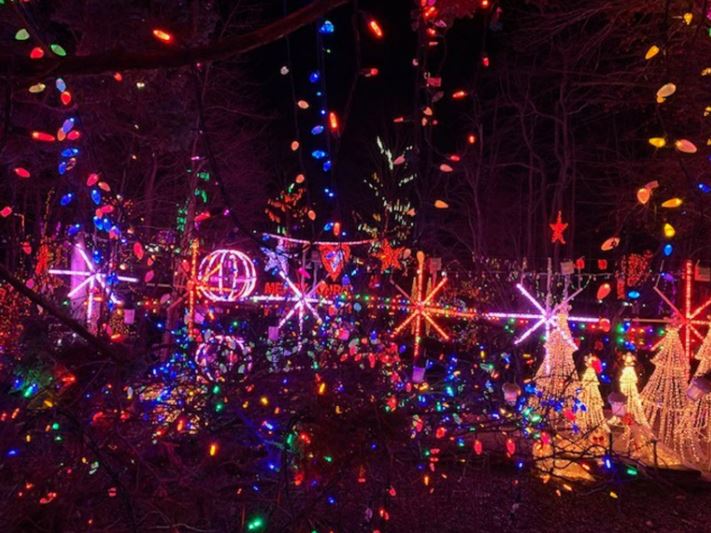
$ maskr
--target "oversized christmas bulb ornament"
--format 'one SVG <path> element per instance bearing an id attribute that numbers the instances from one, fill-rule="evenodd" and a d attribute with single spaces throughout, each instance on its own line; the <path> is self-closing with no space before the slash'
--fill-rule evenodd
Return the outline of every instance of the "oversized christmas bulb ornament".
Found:
<path id="1" fill-rule="evenodd" d="M 664 103 L 665 99 L 672 95 L 676 92 L 676 85 L 672 83 L 667 83 L 660 88 L 657 92 L 656 97 L 657 95 L 657 103 Z"/>
<path id="2" fill-rule="evenodd" d="M 679 198 L 672 198 L 668 200 L 667 200 L 661 204 L 663 208 L 667 208 L 669 209 L 676 208 L 682 205 L 683 201 Z"/>
<path id="3" fill-rule="evenodd" d="M 675 148 L 682 153 L 686 153 L 691 154 L 696 153 L 698 149 L 694 143 L 686 139 L 680 139 L 675 142 Z"/>
<path id="4" fill-rule="evenodd" d="M 603 300 L 605 298 L 609 295 L 611 291 L 611 287 L 610 283 L 606 282 L 604 282 L 599 286 L 596 294 L 596 298 L 599 300 Z"/>
<path id="5" fill-rule="evenodd" d="M 374 19 L 370 19 L 368 22 L 368 28 L 373 36 L 378 39 L 383 39 L 384 33 L 379 23 Z"/>
<path id="6" fill-rule="evenodd" d="M 660 52 L 660 48 L 656 45 L 652 45 L 647 51 L 645 55 L 645 59 L 648 60 L 652 59 L 654 57 Z"/>
<path id="7" fill-rule="evenodd" d="M 158 28 L 157 28 L 152 31 L 154 37 L 158 40 L 164 43 L 171 43 L 174 39 L 172 35 L 166 31 Z"/>
<path id="8" fill-rule="evenodd" d="M 651 192 L 648 188 L 644 187 L 637 190 L 637 199 L 640 204 L 645 205 L 648 203 L 651 197 Z"/>

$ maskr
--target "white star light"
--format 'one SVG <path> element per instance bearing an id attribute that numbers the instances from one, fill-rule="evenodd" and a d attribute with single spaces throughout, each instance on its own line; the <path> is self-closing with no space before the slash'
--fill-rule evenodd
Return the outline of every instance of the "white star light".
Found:
<path id="1" fill-rule="evenodd" d="M 111 302 L 115 304 L 120 304 L 121 302 L 113 293 L 107 285 L 106 279 L 107 275 L 96 270 L 96 266 L 88 257 L 85 250 L 80 245 L 75 245 L 75 249 L 79 254 L 83 261 L 87 270 L 81 271 L 76 270 L 50 269 L 49 273 L 57 275 L 62 275 L 82 277 L 86 279 L 82 281 L 68 293 L 69 298 L 74 298 L 84 288 L 87 292 L 87 320 L 89 322 L 93 313 L 94 291 L 98 285 L 108 296 Z M 117 276 L 118 280 L 130 283 L 134 283 L 138 282 L 138 278 L 123 276 Z"/>
<path id="2" fill-rule="evenodd" d="M 559 303 L 554 306 L 549 305 L 551 298 L 549 293 L 546 299 L 545 306 L 540 303 L 524 288 L 522 284 L 517 284 L 516 287 L 533 305 L 539 312 L 538 314 L 532 313 L 510 313 L 494 312 L 486 313 L 486 316 L 497 318 L 508 318 L 532 320 L 537 321 L 513 342 L 518 345 L 543 325 L 545 329 L 546 338 L 548 338 L 551 329 L 559 330 L 557 319 L 558 315 L 568 310 L 568 302 L 580 293 L 581 289 L 566 297 Z M 599 318 L 576 316 L 568 316 L 567 321 L 572 322 L 595 323 L 599 322 Z M 577 349 L 577 346 L 571 337 L 565 332 L 561 330 L 561 333 L 565 339 L 573 348 Z"/>
<path id="3" fill-rule="evenodd" d="M 307 314 L 312 316 L 320 326 L 323 322 L 314 305 L 331 304 L 331 300 L 319 297 L 316 294 L 319 288 L 324 282 L 323 280 L 313 285 L 308 291 L 299 287 L 287 277 L 283 271 L 279 271 L 279 275 L 284 281 L 293 295 L 281 296 L 258 296 L 251 298 L 256 301 L 277 302 L 295 302 L 295 304 L 281 320 L 278 325 L 278 328 L 282 328 L 286 322 L 290 320 L 295 314 L 298 314 L 299 333 L 303 334 L 303 327 Z M 304 283 L 302 278 L 300 285 L 303 287 Z"/>

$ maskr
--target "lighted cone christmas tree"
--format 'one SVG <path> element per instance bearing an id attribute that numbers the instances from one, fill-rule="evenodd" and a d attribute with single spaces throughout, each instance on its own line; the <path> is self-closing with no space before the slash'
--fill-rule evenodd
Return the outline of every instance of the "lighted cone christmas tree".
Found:
<path id="1" fill-rule="evenodd" d="M 603 410 L 604 402 L 600 393 L 596 367 L 599 365 L 599 359 L 593 355 L 589 355 L 586 359 L 586 369 L 583 374 L 582 379 L 582 391 L 580 397 L 581 402 L 585 407 L 580 416 L 578 421 L 581 432 L 586 435 L 599 435 L 600 432 L 609 432 Z"/>
<path id="2" fill-rule="evenodd" d="M 551 329 L 545 344 L 545 354 L 544 359 L 534 379 L 541 396 L 537 403 L 546 411 L 551 424 L 561 430 L 570 430 L 573 424 L 580 423 L 581 415 L 579 396 L 581 392 L 581 385 L 572 355 L 577 349 L 568 326 L 568 313 L 564 310 L 556 316 L 556 327 Z M 572 479 L 589 479 L 589 474 L 578 464 L 564 458 L 568 455 L 580 453 L 580 440 L 577 433 L 560 430 L 554 438 L 535 446 L 533 452 L 536 462 L 536 467 L 545 475 L 553 475 L 559 478 Z"/>
<path id="3" fill-rule="evenodd" d="M 642 392 L 641 397 L 645 415 L 658 440 L 676 452 L 680 452 L 683 444 L 680 429 L 686 403 L 685 392 L 689 367 L 687 358 L 679 336 L 678 328 L 669 328 L 659 346 L 659 351 L 652 361 L 656 368 Z"/>
<path id="4" fill-rule="evenodd" d="M 636 358 L 633 354 L 628 352 L 624 359 L 624 367 L 619 379 L 620 392 L 626 397 L 625 414 L 615 413 L 615 406 L 613 405 L 613 417 L 608 421 L 610 425 L 620 426 L 624 428 L 624 433 L 615 438 L 615 447 L 618 451 L 644 463 L 671 466 L 681 464 L 680 457 L 662 445 L 654 446 L 654 436 L 646 417 L 641 397 L 637 387 L 638 379 L 635 369 Z"/>
<path id="5" fill-rule="evenodd" d="M 706 471 L 711 471 L 711 394 L 706 394 L 697 400 L 688 402 L 683 417 L 681 435 L 687 446 L 684 450 L 684 459 L 696 464 Z M 710 328 L 695 357 L 700 363 L 695 373 L 695 377 L 700 378 L 711 371 L 711 330 Z"/>
<path id="6" fill-rule="evenodd" d="M 638 377 L 635 368 L 635 356 L 629 352 L 625 355 L 624 362 L 624 367 L 619 378 L 619 390 L 627 399 L 626 407 L 627 415 L 633 419 L 635 423 L 644 426 L 649 426 L 643 407 L 638 388 Z"/>
<path id="7" fill-rule="evenodd" d="M 544 359 L 534 378 L 537 387 L 541 394 L 541 404 L 551 406 L 554 410 L 563 414 L 568 421 L 574 421 L 576 417 L 574 406 L 576 402 L 576 395 L 580 393 L 581 386 L 573 358 L 573 353 L 578 349 L 569 330 L 567 312 L 561 312 L 556 318 L 558 327 L 552 328 L 545 344 L 545 354 Z"/>

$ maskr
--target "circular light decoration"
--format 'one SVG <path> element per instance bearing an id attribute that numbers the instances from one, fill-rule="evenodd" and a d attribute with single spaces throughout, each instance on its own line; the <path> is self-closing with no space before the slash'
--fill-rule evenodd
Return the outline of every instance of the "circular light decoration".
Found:
<path id="1" fill-rule="evenodd" d="M 198 345 L 194 359 L 195 363 L 208 379 L 212 381 L 223 381 L 228 374 L 234 370 L 238 374 L 244 375 L 251 370 L 252 360 L 248 349 L 241 338 L 228 335 L 213 335 L 203 343 Z"/>
<path id="2" fill-rule="evenodd" d="M 197 279 L 199 291 L 208 299 L 215 302 L 234 302 L 240 299 L 248 297 L 254 290 L 256 285 L 256 271 L 250 258 L 241 251 L 229 249 L 221 249 L 212 252 L 204 258 L 199 265 Z"/>

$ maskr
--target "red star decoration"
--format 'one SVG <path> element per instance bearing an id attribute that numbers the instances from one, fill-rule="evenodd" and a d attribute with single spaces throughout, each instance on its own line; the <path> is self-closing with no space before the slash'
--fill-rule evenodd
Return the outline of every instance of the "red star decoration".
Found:
<path id="1" fill-rule="evenodd" d="M 382 242 L 380 252 L 377 256 L 381 263 L 381 271 L 384 271 L 390 268 L 397 269 L 402 268 L 399 259 L 402 255 L 403 249 L 402 247 L 398 248 L 393 248 L 387 239 Z"/>
<path id="2" fill-rule="evenodd" d="M 558 242 L 562 244 L 566 244 L 566 242 L 563 233 L 568 226 L 568 223 L 564 223 L 562 220 L 562 212 L 558 211 L 556 222 L 549 225 L 553 232 L 551 239 L 551 242 L 554 243 Z"/>

